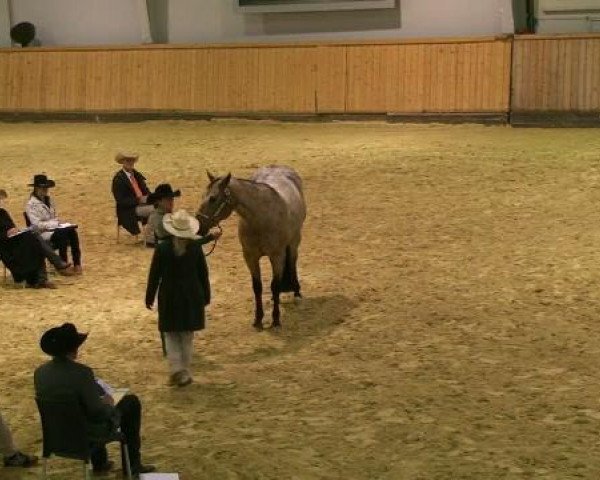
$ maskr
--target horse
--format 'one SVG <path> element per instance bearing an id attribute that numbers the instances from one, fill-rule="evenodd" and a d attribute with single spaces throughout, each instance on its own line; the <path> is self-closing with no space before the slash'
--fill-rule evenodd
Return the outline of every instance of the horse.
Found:
<path id="1" fill-rule="evenodd" d="M 232 177 L 231 173 L 225 176 L 217 177 L 207 171 L 209 183 L 196 215 L 200 223 L 200 234 L 205 235 L 212 228 L 235 212 L 239 215 L 238 235 L 242 248 L 244 260 L 251 274 L 255 303 L 255 316 L 253 325 L 258 331 L 263 329 L 262 281 L 259 260 L 264 256 L 268 256 L 272 267 L 272 278 L 271 287 L 273 302 L 272 321 L 271 328 L 280 327 L 280 293 L 293 292 L 295 298 L 302 298 L 297 269 L 298 251 L 301 240 L 301 234 L 303 223 L 306 217 L 306 208 L 301 177 L 291 167 L 272 165 L 259 168 L 250 179 Z"/>

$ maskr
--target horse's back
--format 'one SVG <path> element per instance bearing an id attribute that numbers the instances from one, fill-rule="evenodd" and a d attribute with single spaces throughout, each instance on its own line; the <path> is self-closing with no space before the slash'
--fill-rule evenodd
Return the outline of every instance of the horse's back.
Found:
<path id="1" fill-rule="evenodd" d="M 253 181 L 266 184 L 273 188 L 285 202 L 292 216 L 300 228 L 306 216 L 306 208 L 304 200 L 302 180 L 296 171 L 290 167 L 284 166 L 272 165 L 259 168 L 252 177 Z"/>
<path id="2" fill-rule="evenodd" d="M 252 180 L 258 182 L 267 184 L 276 189 L 287 186 L 287 184 L 291 182 L 296 188 L 300 195 L 303 195 L 303 187 L 301 178 L 295 170 L 290 167 L 274 165 L 262 167 L 256 171 L 252 177 Z"/>

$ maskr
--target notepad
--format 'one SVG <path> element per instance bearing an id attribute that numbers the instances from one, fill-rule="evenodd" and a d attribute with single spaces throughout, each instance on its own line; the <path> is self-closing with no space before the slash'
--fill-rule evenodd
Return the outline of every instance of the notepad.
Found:
<path id="1" fill-rule="evenodd" d="M 150 473 L 148 474 L 141 474 L 140 476 L 140 480 L 179 480 L 179 475 L 176 473 Z"/>
<path id="2" fill-rule="evenodd" d="M 15 233 L 14 233 L 11 235 L 7 235 L 7 238 L 13 238 L 22 234 L 30 231 L 32 229 L 28 228 L 23 228 L 25 229 L 20 229 Z"/>
<path id="3" fill-rule="evenodd" d="M 54 229 L 76 228 L 78 227 L 78 225 L 67 222 L 64 223 L 59 223 L 57 227 Z"/>

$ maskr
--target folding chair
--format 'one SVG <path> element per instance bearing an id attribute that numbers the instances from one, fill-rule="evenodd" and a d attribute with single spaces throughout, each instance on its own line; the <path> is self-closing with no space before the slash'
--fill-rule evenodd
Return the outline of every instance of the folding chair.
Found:
<path id="1" fill-rule="evenodd" d="M 47 479 L 47 462 L 51 455 L 65 458 L 83 461 L 83 479 L 90 480 L 91 451 L 92 441 L 88 434 L 85 417 L 79 401 L 74 396 L 65 398 L 52 400 L 36 398 L 42 425 L 43 441 L 43 452 L 42 479 Z M 122 458 L 128 479 L 132 480 L 132 475 L 128 449 L 125 437 L 120 431 L 105 439 L 99 439 L 98 442 L 104 444 L 116 441 L 120 442 Z"/>
<path id="2" fill-rule="evenodd" d="M 142 218 L 140 216 L 137 221 L 142 224 L 140 230 L 144 240 L 143 240 L 145 247 L 147 243 L 146 240 L 146 228 L 148 228 L 148 224 L 144 222 Z M 122 227 L 117 218 L 116 231 L 116 244 L 120 243 L 120 232 Z M 134 235 L 136 243 L 139 241 L 139 235 L 141 234 L 138 234 Z"/>

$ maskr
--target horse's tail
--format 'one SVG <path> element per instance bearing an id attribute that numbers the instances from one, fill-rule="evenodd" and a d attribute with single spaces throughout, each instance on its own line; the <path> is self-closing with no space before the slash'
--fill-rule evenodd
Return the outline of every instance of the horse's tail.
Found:
<path id="1" fill-rule="evenodd" d="M 298 283 L 295 265 L 292 259 L 291 248 L 287 245 L 286 250 L 285 259 L 283 272 L 280 285 L 280 292 L 295 292 L 297 288 L 297 283 Z"/>

